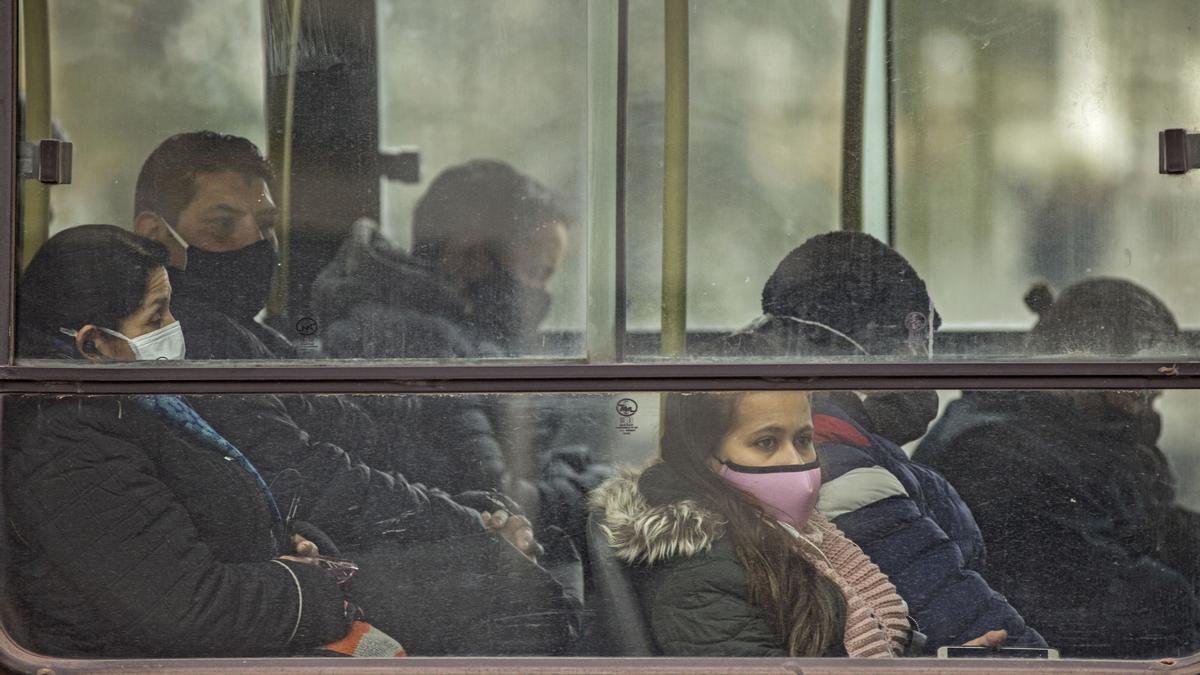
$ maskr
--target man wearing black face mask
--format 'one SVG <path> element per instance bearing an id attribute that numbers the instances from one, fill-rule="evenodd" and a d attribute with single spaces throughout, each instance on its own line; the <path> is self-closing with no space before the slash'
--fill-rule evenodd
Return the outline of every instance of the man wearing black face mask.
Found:
<path id="1" fill-rule="evenodd" d="M 249 140 L 205 131 L 175 135 L 162 143 L 147 159 L 139 175 L 135 195 L 134 232 L 162 243 L 172 256 L 169 273 L 175 295 L 174 302 L 181 316 L 194 318 L 196 358 L 258 358 L 294 356 L 292 347 L 283 336 L 254 319 L 267 302 L 278 261 L 275 227 L 277 209 L 272 194 L 273 175 L 269 165 Z M 260 344 L 266 353 L 246 349 L 245 344 Z M 212 320 L 196 319 L 205 314 Z"/>
<path id="2" fill-rule="evenodd" d="M 367 359 L 516 357 L 538 352 L 534 337 L 551 304 L 547 285 L 562 263 L 567 245 L 569 218 L 546 187 L 502 161 L 474 160 L 441 171 L 417 203 L 412 219 L 412 254 L 402 251 L 383 236 L 375 224 L 359 220 L 333 261 L 321 272 L 313 288 L 313 302 L 322 329 L 322 346 L 330 357 Z M 464 490 L 498 486 L 526 506 L 539 527 L 557 525 L 582 545 L 587 491 L 609 475 L 608 467 L 592 462 L 589 446 L 559 437 L 565 415 L 552 407 L 562 400 L 551 397 L 515 401 L 466 396 L 428 401 L 424 419 L 403 429 L 388 410 L 375 410 L 375 419 L 411 439 L 404 447 L 424 450 L 406 455 L 395 452 L 369 460 L 374 464 L 398 470 L 421 481 Z M 530 457 L 524 472 L 505 463 L 504 457 Z M 486 472 L 463 471 L 482 464 L 489 468 Z"/>
<path id="3" fill-rule="evenodd" d="M 361 221 L 333 262 L 320 273 L 314 288 L 314 302 L 324 331 L 323 342 L 330 355 L 363 358 L 423 358 L 521 356 L 531 353 L 533 339 L 552 302 L 546 286 L 562 264 L 568 242 L 567 217 L 547 188 L 501 161 L 475 160 L 444 170 L 432 182 L 414 210 L 412 226 L 413 245 L 411 256 L 390 245 L 371 224 Z"/>

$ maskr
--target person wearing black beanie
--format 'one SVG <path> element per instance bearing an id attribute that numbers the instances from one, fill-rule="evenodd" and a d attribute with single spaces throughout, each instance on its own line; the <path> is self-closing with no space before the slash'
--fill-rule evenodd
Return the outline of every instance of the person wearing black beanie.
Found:
<path id="1" fill-rule="evenodd" d="M 1177 503 L 1172 469 L 1157 444 L 1162 422 L 1153 404 L 1160 392 L 1147 390 L 964 391 L 922 440 L 913 458 L 937 469 L 950 479 L 972 510 L 987 546 L 989 578 L 1066 658 L 1161 658 L 1188 655 L 1200 648 L 1200 596 L 1195 591 L 1200 575 L 1200 515 Z M 1168 307 L 1147 289 L 1123 279 L 1093 277 L 1068 287 L 1056 297 L 1044 283 L 1032 287 L 1024 303 L 1039 316 L 1025 343 L 1029 357 L 1135 358 L 1178 354 L 1179 327 Z"/>
<path id="2" fill-rule="evenodd" d="M 931 647 L 961 644 L 961 636 L 995 630 L 1007 631 L 1009 645 L 1044 647 L 1042 638 L 981 576 L 984 554 L 981 536 L 967 507 L 941 475 L 908 459 L 899 444 L 919 438 L 938 411 L 937 391 L 863 392 L 819 392 L 814 397 L 814 423 L 817 453 L 822 465 L 822 484 L 818 508 L 860 546 L 894 583 Z M 762 291 L 763 316 L 722 343 L 725 355 L 828 360 L 869 357 L 873 359 L 929 359 L 932 354 L 932 336 L 941 321 L 924 281 L 899 253 L 869 235 L 857 232 L 835 232 L 811 237 L 782 260 Z"/>

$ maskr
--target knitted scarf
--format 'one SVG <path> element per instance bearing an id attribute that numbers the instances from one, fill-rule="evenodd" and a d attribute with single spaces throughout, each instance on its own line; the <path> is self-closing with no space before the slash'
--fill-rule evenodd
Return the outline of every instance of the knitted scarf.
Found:
<path id="1" fill-rule="evenodd" d="M 904 650 L 910 636 L 910 625 L 907 615 L 907 606 L 887 577 L 856 544 L 851 541 L 834 525 L 818 513 L 814 513 L 803 532 L 792 531 L 799 541 L 799 549 L 816 567 L 818 571 L 837 585 L 845 598 L 847 611 L 843 638 L 846 651 L 849 657 L 887 657 L 900 655 Z"/>

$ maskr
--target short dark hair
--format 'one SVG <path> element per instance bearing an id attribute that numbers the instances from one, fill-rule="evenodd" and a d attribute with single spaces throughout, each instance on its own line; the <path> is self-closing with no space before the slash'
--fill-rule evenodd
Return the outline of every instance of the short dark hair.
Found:
<path id="1" fill-rule="evenodd" d="M 412 227 L 414 256 L 433 261 L 442 254 L 447 243 L 475 238 L 493 245 L 505 246 L 517 244 L 543 226 L 556 222 L 569 225 L 568 217 L 548 188 L 504 162 L 485 159 L 477 159 L 444 170 L 436 177 L 415 207 Z"/>
<path id="2" fill-rule="evenodd" d="M 138 177 L 135 190 L 134 215 L 149 211 L 158 214 L 171 224 L 176 223 L 180 214 L 195 196 L 195 177 L 200 174 L 232 171 L 250 178 L 262 178 L 273 191 L 274 174 L 270 164 L 263 156 L 256 145 L 245 138 L 208 131 L 195 131 L 173 135 L 161 143 L 145 160 Z"/>
<path id="3" fill-rule="evenodd" d="M 117 330 L 121 321 L 135 312 L 144 300 L 150 272 L 169 263 L 169 255 L 161 244 L 112 225 L 94 224 L 65 229 L 44 242 L 19 280 L 17 299 L 18 354 L 27 358 L 59 356 L 50 347 L 60 328 L 74 329 L 90 324 Z"/>

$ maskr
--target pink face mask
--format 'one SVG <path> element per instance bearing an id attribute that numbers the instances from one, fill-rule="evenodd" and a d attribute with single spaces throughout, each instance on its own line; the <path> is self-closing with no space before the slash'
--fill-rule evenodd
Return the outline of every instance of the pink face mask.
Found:
<path id="1" fill-rule="evenodd" d="M 804 527 L 814 511 L 817 502 L 821 480 L 819 465 L 816 461 L 806 464 L 763 467 L 742 466 L 727 460 L 723 462 L 718 474 L 739 489 L 753 496 L 763 507 L 769 515 L 798 529 Z"/>

